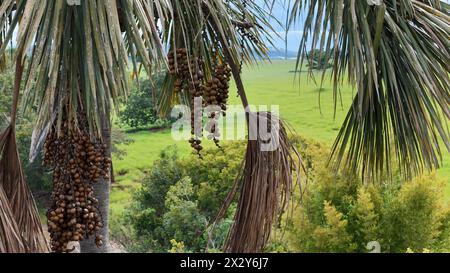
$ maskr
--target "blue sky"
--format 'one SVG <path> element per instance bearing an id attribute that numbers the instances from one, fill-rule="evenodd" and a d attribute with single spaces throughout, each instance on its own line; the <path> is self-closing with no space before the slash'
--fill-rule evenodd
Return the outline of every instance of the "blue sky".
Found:
<path id="1" fill-rule="evenodd" d="M 286 19 L 287 13 L 286 9 L 281 2 L 290 2 L 285 0 L 275 1 L 278 3 L 273 7 L 272 13 L 275 18 L 282 23 L 282 26 L 274 22 L 273 26 L 277 34 L 281 35 L 282 39 L 278 38 L 274 38 L 274 43 L 277 48 L 283 52 L 284 52 L 285 44 L 284 39 L 285 33 L 284 26 Z M 305 16 L 301 16 L 296 25 L 291 26 L 290 30 L 288 34 L 288 50 L 293 51 L 298 51 L 298 47 L 300 43 L 303 27 L 302 23 Z M 261 5 L 265 2 L 262 0 L 254 0 Z M 445 0 L 442 2 L 450 3 L 450 0 Z M 276 34 L 271 36 L 276 37 Z"/>
<path id="2" fill-rule="evenodd" d="M 272 33 L 274 41 L 275 46 L 282 51 L 284 51 L 285 45 L 284 39 L 285 35 L 285 26 L 287 15 L 287 10 L 282 2 L 289 2 L 287 1 L 277 1 L 272 10 L 272 16 L 277 19 L 273 21 L 272 26 L 275 30 L 276 33 Z M 288 34 L 288 50 L 293 51 L 297 51 L 299 46 L 303 27 L 299 22 L 296 23 L 298 24 L 292 25 Z M 255 0 L 258 2 L 262 3 L 262 0 Z M 269 7 L 266 7 L 267 11 L 269 11 Z M 281 36 L 281 38 L 277 38 L 277 35 Z M 298 21 L 302 21 L 303 20 L 298 20 Z"/>

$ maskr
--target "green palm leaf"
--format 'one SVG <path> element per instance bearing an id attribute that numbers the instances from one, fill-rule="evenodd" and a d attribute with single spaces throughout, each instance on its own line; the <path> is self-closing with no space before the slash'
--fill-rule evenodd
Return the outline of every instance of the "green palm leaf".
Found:
<path id="1" fill-rule="evenodd" d="M 339 165 L 345 159 L 345 165 L 366 175 L 372 177 L 391 170 L 393 159 L 398 160 L 404 173 L 408 175 L 439 167 L 441 158 L 441 147 L 439 142 L 443 141 L 445 149 L 450 152 L 449 132 L 446 127 L 450 114 L 450 83 L 449 79 L 450 57 L 449 37 L 450 33 L 449 5 L 441 1 L 387 0 L 382 1 L 332 0 L 297 0 L 294 5 L 290 22 L 297 20 L 302 10 L 307 12 L 298 65 L 301 65 L 307 50 L 306 45 L 310 41 L 313 48 L 319 48 L 326 53 L 333 53 L 334 65 L 333 69 L 334 97 L 337 98 L 340 83 L 347 76 L 357 89 L 356 97 L 336 141 L 333 155 Z"/>
<path id="2" fill-rule="evenodd" d="M 31 52 L 26 67 L 24 103 L 26 110 L 36 105 L 38 114 L 34 136 L 39 137 L 50 122 L 54 119 L 61 120 L 62 108 L 67 107 L 69 118 L 77 118 L 76 110 L 81 107 L 86 113 L 92 134 L 99 136 L 100 120 L 117 101 L 118 97 L 126 95 L 129 81 L 129 54 L 133 55 L 134 59 L 139 59 L 147 69 L 151 69 L 151 61 L 161 61 L 162 46 L 159 40 L 147 26 L 155 23 L 143 7 L 149 1 L 81 1 L 81 5 L 69 6 L 65 0 L 40 2 L 36 1 L 17 1 L 17 8 L 7 33 L 11 34 L 18 27 L 17 44 L 18 52 Z M 120 28 L 128 30 L 125 41 Z M 12 36 L 7 35 L 4 45 Z M 123 17 L 120 21 L 118 9 Z M 5 45 L 0 52 L 4 53 Z M 9 3 L 4 2 L 2 8 Z"/>

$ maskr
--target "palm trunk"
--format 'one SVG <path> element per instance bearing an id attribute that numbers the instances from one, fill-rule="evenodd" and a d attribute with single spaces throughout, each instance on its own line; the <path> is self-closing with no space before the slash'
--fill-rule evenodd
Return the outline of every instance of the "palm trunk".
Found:
<path id="1" fill-rule="evenodd" d="M 103 224 L 103 228 L 97 234 L 103 236 L 103 245 L 100 247 L 97 246 L 95 242 L 95 236 L 90 237 L 90 238 L 80 242 L 80 253 L 106 253 L 111 252 L 111 248 L 109 238 L 109 200 L 110 196 L 111 174 L 108 179 L 101 179 L 99 182 L 94 184 L 94 193 L 96 197 L 99 201 L 98 208 L 102 216 Z M 106 151 L 106 155 L 111 159 L 111 127 L 109 115 L 100 122 L 102 122 L 102 137 L 104 142 L 107 146 Z"/>

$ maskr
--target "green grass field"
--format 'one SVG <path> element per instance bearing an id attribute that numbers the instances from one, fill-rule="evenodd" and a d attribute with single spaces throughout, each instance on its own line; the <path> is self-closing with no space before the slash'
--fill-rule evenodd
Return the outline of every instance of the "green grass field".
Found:
<path id="1" fill-rule="evenodd" d="M 243 78 L 251 105 L 279 105 L 281 117 L 285 119 L 298 134 L 306 137 L 315 139 L 331 145 L 338 132 L 353 97 L 353 89 L 349 86 L 343 86 L 341 90 L 342 100 L 342 107 L 339 103 L 335 119 L 334 117 L 333 92 L 329 78 L 326 80 L 322 88 L 307 77 L 307 73 L 297 74 L 297 79 L 292 72 L 295 68 L 295 61 L 274 61 L 270 63 L 265 63 L 252 67 L 247 67 L 244 72 Z M 131 199 L 131 192 L 139 186 L 139 182 L 154 160 L 158 158 L 160 151 L 171 145 L 177 145 L 181 155 L 188 155 L 191 151 L 189 144 L 183 141 L 179 142 L 172 139 L 170 130 L 161 131 L 146 131 L 130 134 L 135 143 L 123 147 L 128 153 L 122 160 L 114 159 L 114 166 L 117 183 L 113 185 L 111 200 L 111 210 L 113 218 L 120 215 Z M 450 180 L 450 156 L 446 153 L 444 159 L 444 166 L 438 173 Z M 240 105 L 240 99 L 235 96 L 236 92 L 233 87 L 230 104 Z M 450 187 L 447 187 L 447 195 L 450 199 Z M 319 108 L 319 93 L 321 101 Z M 316 78 L 320 81 L 320 75 Z"/>

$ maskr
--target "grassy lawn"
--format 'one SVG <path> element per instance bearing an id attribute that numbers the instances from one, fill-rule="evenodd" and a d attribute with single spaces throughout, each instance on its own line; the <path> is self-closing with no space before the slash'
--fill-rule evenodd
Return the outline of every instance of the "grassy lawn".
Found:
<path id="1" fill-rule="evenodd" d="M 295 130 L 300 135 L 322 141 L 331 145 L 338 132 L 352 99 L 353 89 L 349 86 L 343 86 L 341 90 L 342 106 L 338 105 L 335 119 L 332 86 L 328 78 L 321 90 L 312 80 L 308 80 L 307 73 L 302 73 L 295 78 L 295 74 L 289 71 L 295 70 L 295 61 L 274 61 L 274 62 L 246 68 L 243 75 L 244 81 L 250 102 L 254 105 L 279 105 L 280 114 Z M 111 200 L 111 210 L 113 218 L 119 216 L 131 200 L 131 192 L 139 186 L 139 181 L 152 164 L 154 160 L 158 158 L 160 151 L 171 145 L 177 145 L 181 155 L 188 154 L 192 151 L 185 141 L 176 141 L 172 139 L 170 129 L 161 131 L 146 131 L 130 134 L 135 143 L 124 147 L 128 154 L 122 160 L 114 159 L 114 166 L 117 183 L 113 186 Z M 438 173 L 450 180 L 450 156 L 445 151 L 444 166 Z M 233 86 L 230 104 L 240 105 L 240 99 L 235 96 L 236 92 Z M 447 187 L 447 194 L 450 198 L 450 187 Z M 319 92 L 321 96 L 321 103 L 319 108 Z"/>

